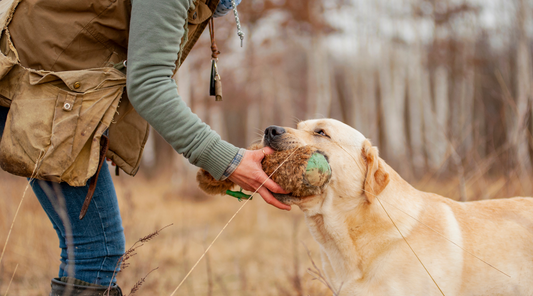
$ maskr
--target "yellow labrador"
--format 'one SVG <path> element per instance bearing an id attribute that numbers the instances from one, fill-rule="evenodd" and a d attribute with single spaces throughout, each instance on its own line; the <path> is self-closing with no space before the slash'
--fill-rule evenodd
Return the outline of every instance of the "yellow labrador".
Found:
<path id="1" fill-rule="evenodd" d="M 316 241 L 320 244 L 322 264 L 330 283 L 344 295 L 533 295 L 533 198 L 518 198 L 460 203 L 432 193 L 422 192 L 412 187 L 378 156 L 378 151 L 360 132 L 336 120 L 324 119 L 300 122 L 296 129 L 272 126 L 266 129 L 263 144 L 279 151 L 305 145 L 314 145 L 326 154 L 332 169 L 332 177 L 323 194 L 302 198 L 277 195 L 282 202 L 299 206 L 305 214 L 307 224 Z"/>

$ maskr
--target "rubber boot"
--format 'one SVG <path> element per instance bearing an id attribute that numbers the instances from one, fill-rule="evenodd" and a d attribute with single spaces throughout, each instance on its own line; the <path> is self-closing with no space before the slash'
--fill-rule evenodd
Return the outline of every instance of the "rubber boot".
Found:
<path id="1" fill-rule="evenodd" d="M 108 296 L 123 296 L 122 292 L 119 286 L 115 285 L 111 286 L 108 295 L 108 286 L 90 286 L 78 285 L 65 282 L 61 281 L 58 277 L 51 280 L 51 291 L 50 296 Z"/>

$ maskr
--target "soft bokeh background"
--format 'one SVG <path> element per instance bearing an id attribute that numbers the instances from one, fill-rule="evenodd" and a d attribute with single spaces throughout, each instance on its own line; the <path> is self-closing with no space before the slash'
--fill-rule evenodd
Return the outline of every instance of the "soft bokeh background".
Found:
<path id="1" fill-rule="evenodd" d="M 222 51 L 218 64 L 224 88 L 224 101 L 218 102 L 208 95 L 210 60 L 209 38 L 206 32 L 176 76 L 180 93 L 194 111 L 231 143 L 244 148 L 259 137 L 268 125 L 294 126 L 300 120 L 324 117 L 336 118 L 358 129 L 379 147 L 381 156 L 417 188 L 438 193 L 457 200 L 475 200 L 533 194 L 532 172 L 533 26 L 532 22 L 533 0 L 291 0 L 243 0 L 239 10 L 246 38 L 241 49 L 234 20 L 231 14 L 215 21 L 218 48 Z M 174 224 L 139 250 L 119 279 L 126 292 L 155 266 L 160 268 L 150 274 L 136 295 L 169 295 L 241 204 L 230 197 L 208 197 L 197 190 L 194 178 L 197 169 L 172 150 L 156 133 L 151 133 L 140 172 L 134 179 L 123 174 L 115 179 L 129 247 L 138 239 L 168 224 Z M 320 266 L 318 248 L 306 228 L 302 213 L 296 208 L 288 213 L 274 209 L 256 197 L 238 215 L 176 295 L 329 295 L 329 290 L 306 271 L 314 266 L 306 251 L 307 246 L 315 263 Z M 18 264 L 8 295 L 47 295 L 50 278 L 55 275 L 59 261 L 58 241 L 49 222 L 30 190 L 24 201 L 0 266 L 0 296 L 4 294 Z M 0 172 L 0 246 L 3 246 L 25 186 L 25 180 Z"/>

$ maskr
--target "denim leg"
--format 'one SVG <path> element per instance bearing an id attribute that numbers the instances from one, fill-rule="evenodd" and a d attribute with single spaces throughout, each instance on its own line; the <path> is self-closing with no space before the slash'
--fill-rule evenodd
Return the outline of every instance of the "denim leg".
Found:
<path id="1" fill-rule="evenodd" d="M 104 164 L 100 172 L 95 192 L 85 217 L 80 222 L 79 217 L 81 208 L 88 190 L 88 185 L 83 187 L 73 187 L 65 183 L 56 183 L 37 180 L 31 183 L 34 192 L 53 225 L 59 238 L 61 251 L 61 262 L 58 277 L 69 276 L 87 282 L 102 285 L 109 285 L 110 281 L 116 282 L 112 276 L 115 270 L 118 259 L 122 256 L 125 250 L 125 238 L 115 190 L 107 164 Z M 69 258 L 68 254 L 70 249 L 74 258 Z M 70 274 L 70 269 L 74 269 L 74 274 Z"/>
<path id="2" fill-rule="evenodd" d="M 125 238 L 115 190 L 107 164 L 103 164 L 93 197 L 86 215 L 83 220 L 79 221 L 79 215 L 88 190 L 88 185 L 83 187 L 73 187 L 65 183 L 57 183 L 35 180 L 31 182 L 33 190 L 55 229 L 59 238 L 61 253 L 61 262 L 58 277 L 69 276 L 86 282 L 109 286 L 110 281 L 117 282 L 112 277 L 118 260 L 125 250 Z M 2 135 L 9 108 L 0 107 L 0 137 Z M 68 258 L 69 243 L 71 246 L 72 258 Z M 75 274 L 69 274 L 69 269 L 73 269 Z"/>

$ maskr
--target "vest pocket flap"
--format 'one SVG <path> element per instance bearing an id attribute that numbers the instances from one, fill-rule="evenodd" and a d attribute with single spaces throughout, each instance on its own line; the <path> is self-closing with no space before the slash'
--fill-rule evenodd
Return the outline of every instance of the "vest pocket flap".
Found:
<path id="1" fill-rule="evenodd" d="M 94 68 L 96 69 L 69 71 L 54 72 L 46 71 L 30 71 L 29 78 L 30 85 L 38 85 L 57 81 L 61 81 L 65 88 L 71 91 L 82 93 L 103 88 L 122 85 L 124 86 L 126 82 L 126 75 L 114 68 Z"/>
<path id="2" fill-rule="evenodd" d="M 211 10 L 209 8 L 203 1 L 199 1 L 199 2 L 194 10 L 189 11 L 188 16 L 188 22 L 192 24 L 199 24 L 204 22 L 209 19 L 212 15 L 213 14 Z"/>

